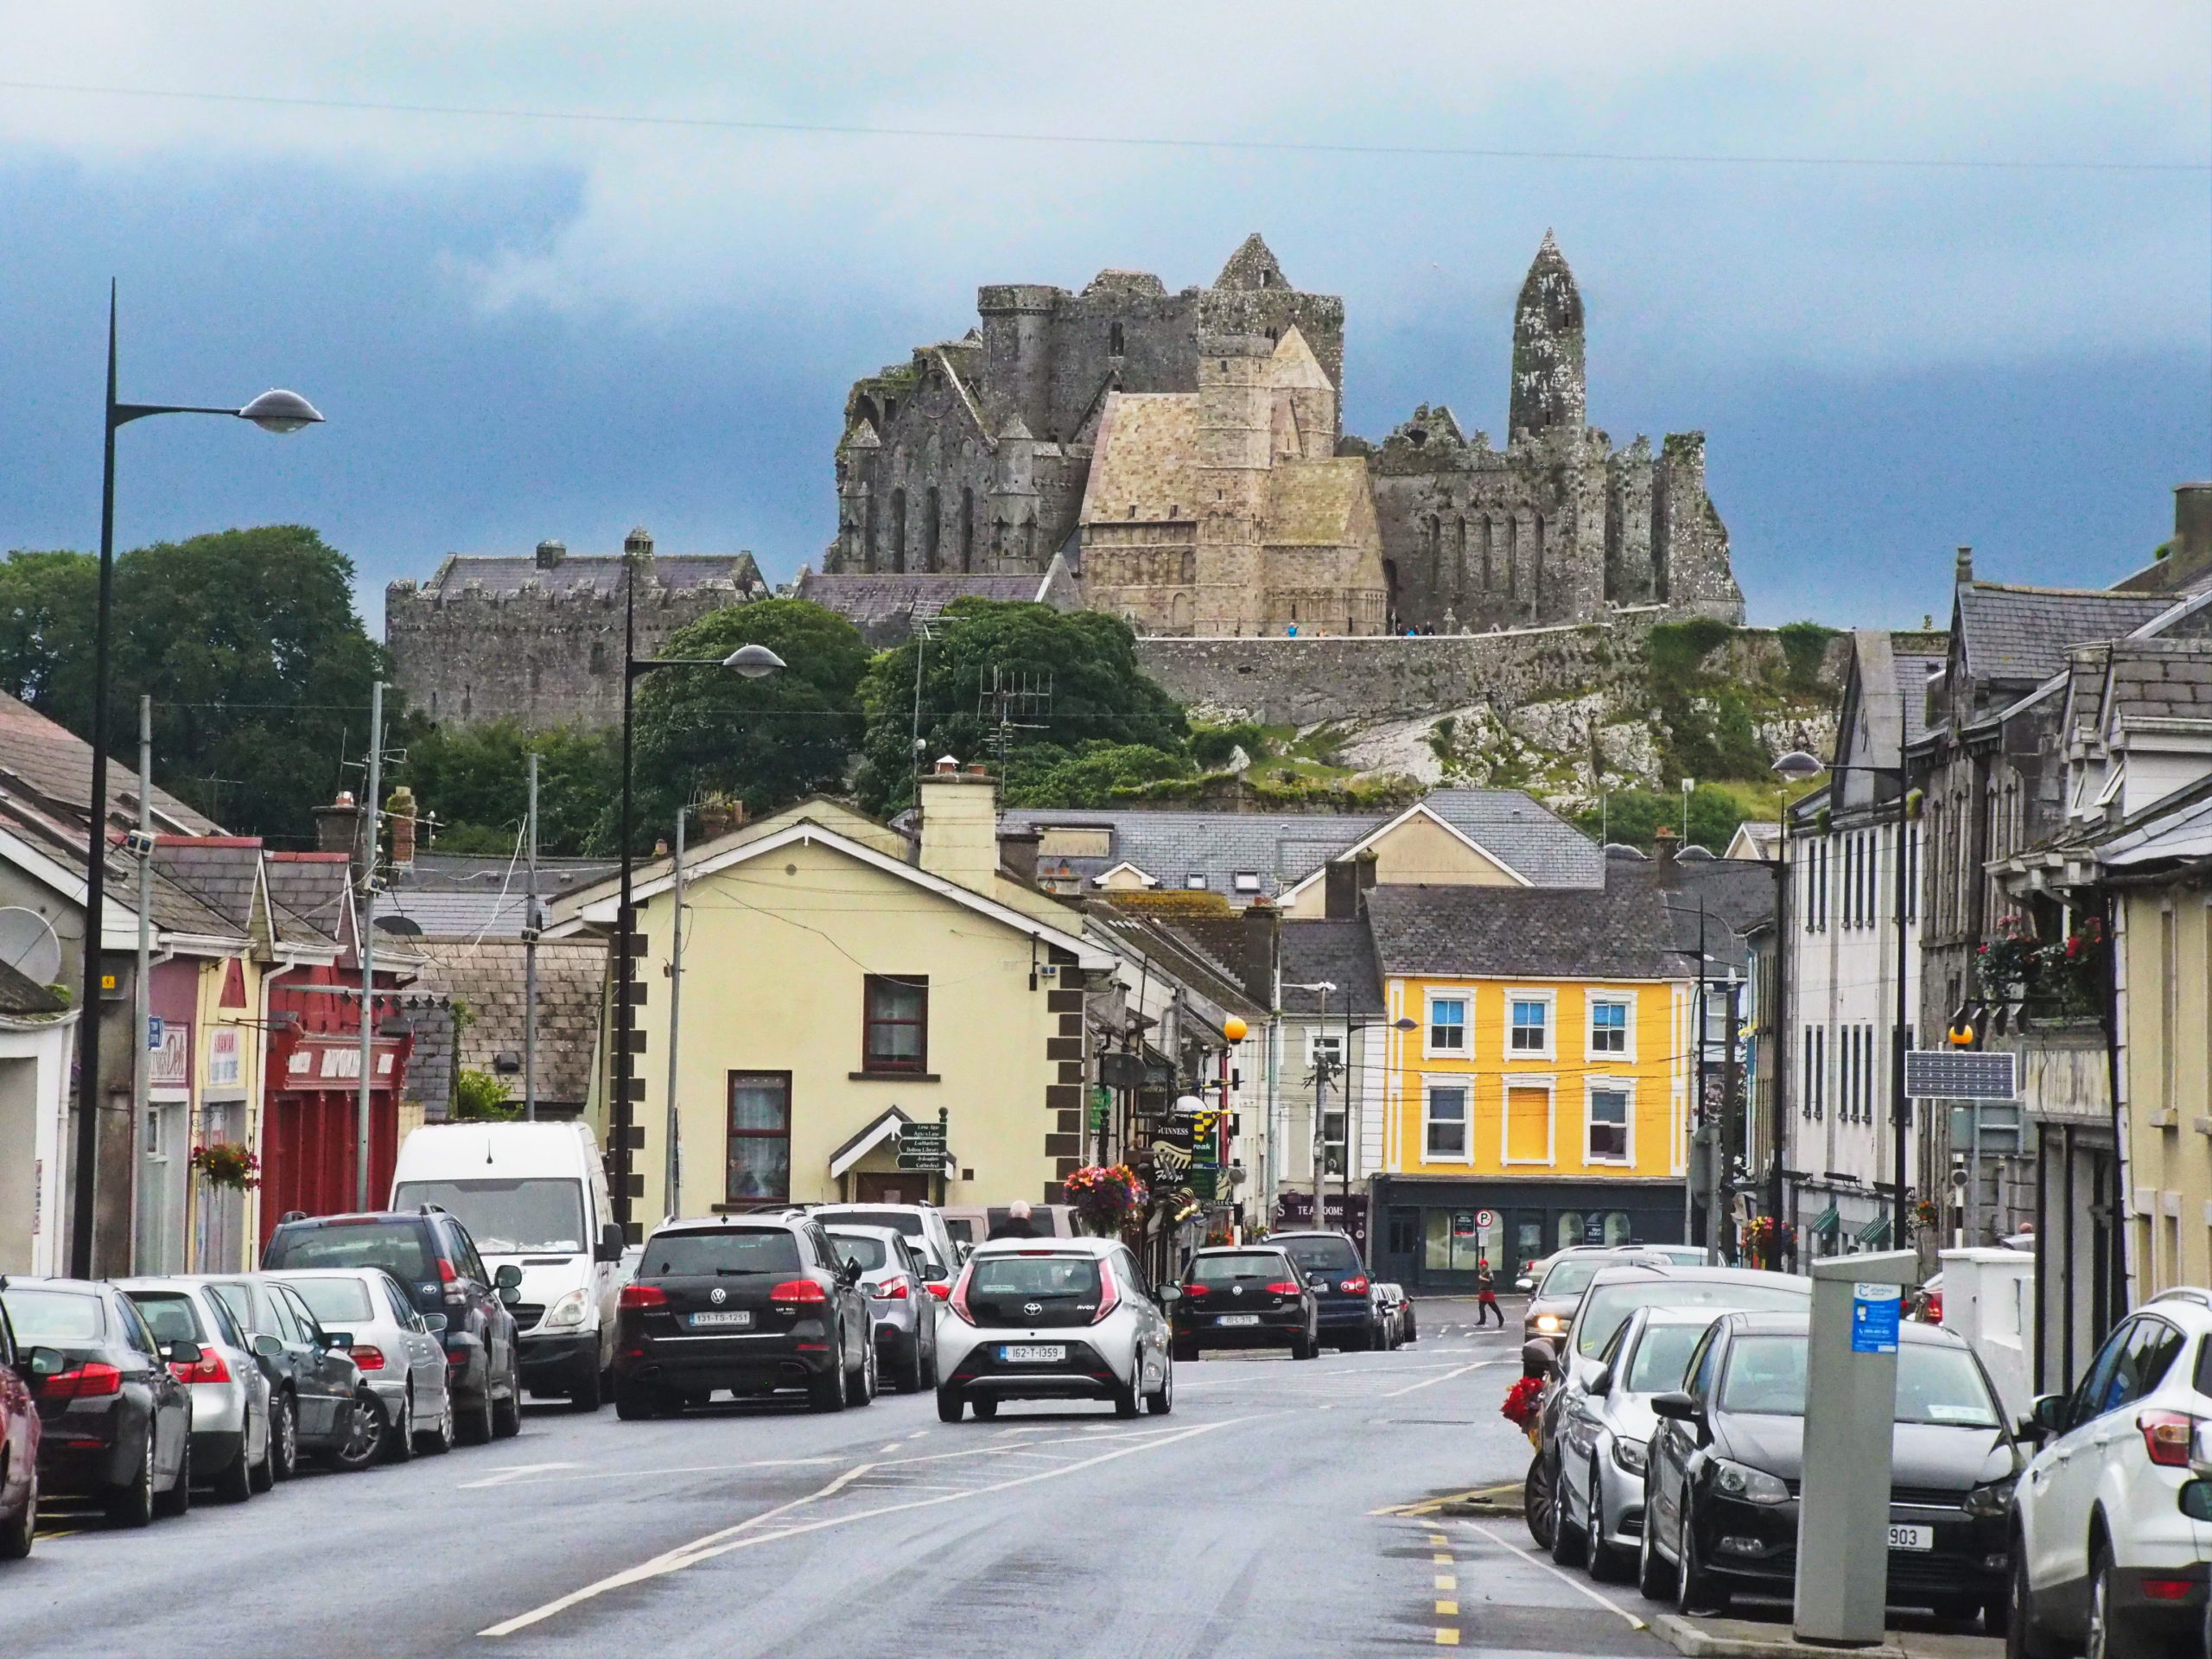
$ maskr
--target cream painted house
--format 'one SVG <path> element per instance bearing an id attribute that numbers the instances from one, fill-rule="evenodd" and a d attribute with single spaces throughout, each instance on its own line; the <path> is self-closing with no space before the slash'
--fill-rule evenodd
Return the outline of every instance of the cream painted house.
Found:
<path id="1" fill-rule="evenodd" d="M 672 869 L 664 859 L 636 879 L 639 1052 L 641 1217 L 734 1211 L 779 1203 L 840 1199 L 995 1203 L 1057 1198 L 1059 1180 L 1084 1157 L 1085 982 L 1110 982 L 1118 958 L 1086 934 L 1082 912 L 1001 869 L 994 779 L 945 764 L 921 781 L 919 842 L 835 802 L 810 800 L 690 850 L 685 860 L 681 1034 L 672 1111 L 668 1089 L 669 968 L 676 920 Z M 899 1126 L 944 1116 L 951 1166 L 942 1178 L 898 1169 Z M 614 928 L 615 892 L 607 884 L 583 892 L 548 932 Z M 670 1154 L 678 1173 L 671 1204 Z"/>

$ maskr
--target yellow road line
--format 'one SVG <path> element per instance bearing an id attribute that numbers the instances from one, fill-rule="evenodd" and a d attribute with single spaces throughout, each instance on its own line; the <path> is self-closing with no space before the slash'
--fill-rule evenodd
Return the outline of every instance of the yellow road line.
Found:
<path id="1" fill-rule="evenodd" d="M 1434 1588 L 1440 1592 L 1456 1591 L 1456 1578 L 1455 1574 L 1440 1573 L 1434 1577 Z"/>
<path id="2" fill-rule="evenodd" d="M 1439 1645 L 1456 1646 L 1460 1644 L 1460 1632 L 1454 1627 L 1437 1627 L 1434 1632 L 1435 1643 Z"/>
<path id="3" fill-rule="evenodd" d="M 1440 1599 L 1434 1603 L 1434 1611 L 1439 1617 L 1456 1617 L 1459 1613 L 1459 1605 L 1456 1600 Z"/>

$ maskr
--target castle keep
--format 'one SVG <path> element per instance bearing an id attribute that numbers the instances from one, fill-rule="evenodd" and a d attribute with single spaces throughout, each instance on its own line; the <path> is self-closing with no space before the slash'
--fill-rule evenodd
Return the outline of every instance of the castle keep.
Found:
<path id="1" fill-rule="evenodd" d="M 569 556 L 560 541 L 541 542 L 531 556 L 448 556 L 428 583 L 398 580 L 386 588 L 386 642 L 394 659 L 394 683 L 411 707 L 446 723 L 481 723 L 510 718 L 537 730 L 570 723 L 609 727 L 620 719 L 623 682 L 624 582 L 637 580 L 636 639 L 640 657 L 655 655 L 675 631 L 717 609 L 766 594 L 752 555 L 656 556 L 652 536 L 640 527 L 629 533 L 621 556 Z"/>
<path id="2" fill-rule="evenodd" d="M 1067 554 L 1091 607 L 1126 613 L 1142 632 L 1176 635 L 1512 628 L 1591 620 L 1619 606 L 1742 620 L 1742 597 L 1729 565 L 1726 531 L 1705 492 L 1701 433 L 1637 439 L 1623 450 L 1586 422 L 1585 312 L 1570 270 L 1548 232 L 1516 305 L 1507 444 L 1466 434 L 1446 406 L 1421 406 L 1379 447 L 1342 435 L 1343 302 L 1296 290 L 1257 235 L 1246 240 L 1211 288 L 1170 295 L 1153 275 L 1109 270 L 1077 295 L 1052 286 L 990 286 L 979 290 L 980 327 L 855 385 L 836 461 L 840 525 L 823 575 L 912 571 L 984 575 L 1043 571 L 1056 550 Z"/>

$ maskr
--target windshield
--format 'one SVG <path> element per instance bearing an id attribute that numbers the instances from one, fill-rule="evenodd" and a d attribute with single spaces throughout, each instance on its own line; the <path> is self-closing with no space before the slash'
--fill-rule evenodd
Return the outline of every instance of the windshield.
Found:
<path id="1" fill-rule="evenodd" d="M 366 1287 L 355 1279 L 287 1279 L 286 1281 L 303 1300 L 321 1323 L 342 1325 L 372 1320 L 375 1316 Z"/>
<path id="2" fill-rule="evenodd" d="M 404 1283 L 429 1284 L 434 1287 L 441 1277 L 425 1246 L 424 1224 L 407 1220 L 385 1223 L 344 1224 L 277 1228 L 264 1265 L 268 1269 L 315 1268 L 384 1268 Z"/>
<path id="3" fill-rule="evenodd" d="M 834 1211 L 835 1218 L 850 1223 L 892 1229 L 908 1237 L 920 1237 L 924 1231 L 922 1217 L 917 1213 L 890 1210 L 859 1209 L 840 1207 Z"/>
<path id="4" fill-rule="evenodd" d="M 1086 1255 L 1026 1255 L 976 1256 L 973 1261 L 964 1294 L 968 1311 L 974 1322 L 981 1325 L 1025 1327 L 1088 1325 L 1096 1313 L 1103 1291 L 1098 1258 Z"/>
<path id="5" fill-rule="evenodd" d="M 1656 1323 L 1647 1326 L 1630 1362 L 1626 1385 L 1628 1392 L 1643 1394 L 1668 1392 L 1682 1387 L 1688 1358 L 1707 1326 Z"/>
<path id="6" fill-rule="evenodd" d="M 414 1209 L 425 1203 L 435 1204 L 459 1217 L 482 1254 L 502 1255 L 539 1252 L 575 1254 L 586 1249 L 582 1183 L 572 1178 L 410 1181 L 395 1187 L 394 1207 Z"/>
<path id="7" fill-rule="evenodd" d="M 1680 1308 L 1711 1307 L 1716 1311 L 1802 1311 L 1808 1305 L 1809 1291 L 1777 1284 L 1728 1281 L 1688 1281 L 1654 1274 L 1649 1280 L 1608 1285 L 1592 1290 L 1580 1311 L 1574 1351 L 1584 1357 L 1596 1357 L 1637 1306 L 1651 1306 Z"/>
<path id="8" fill-rule="evenodd" d="M 1261 1279 L 1271 1281 L 1286 1274 L 1288 1270 L 1281 1256 L 1271 1251 L 1199 1255 L 1192 1262 L 1192 1282 L 1211 1284 L 1243 1279 Z"/>
<path id="9" fill-rule="evenodd" d="M 1981 1428 L 1997 1428 L 2000 1421 L 1980 1371 L 1967 1351 L 1942 1345 L 1904 1343 L 1898 1351 L 1895 1423 Z M 1721 1392 L 1720 1409 L 1729 1412 L 1802 1417 L 1806 1403 L 1808 1338 L 1802 1335 L 1762 1335 L 1740 1338 L 1732 1346 Z"/>
<path id="10" fill-rule="evenodd" d="M 12 1287 L 0 1294 L 0 1306 L 4 1306 L 17 1344 L 26 1347 L 37 1344 L 67 1345 L 97 1343 L 103 1338 L 104 1320 L 98 1296 Z"/>
<path id="11" fill-rule="evenodd" d="M 1543 1298 L 1560 1298 L 1580 1294 L 1601 1268 L 1620 1265 L 1618 1262 L 1607 1261 L 1600 1257 L 1576 1257 L 1556 1263 L 1547 1274 L 1536 1294 Z"/>
<path id="12" fill-rule="evenodd" d="M 1333 1235 L 1275 1241 L 1278 1244 L 1306 1274 L 1339 1274 L 1358 1271 L 1359 1259 L 1348 1240 Z"/>
<path id="13" fill-rule="evenodd" d="M 794 1274 L 803 1270 L 795 1236 L 785 1230 L 725 1228 L 718 1230 L 658 1235 L 647 1243 L 638 1270 L 638 1278 Z"/>
<path id="14" fill-rule="evenodd" d="M 885 1267 L 890 1259 L 890 1247 L 884 1240 L 868 1235 L 833 1230 L 830 1234 L 842 1257 L 857 1262 L 864 1271 L 872 1272 Z"/>
<path id="15" fill-rule="evenodd" d="M 181 1293 L 128 1292 L 159 1342 L 166 1344 L 180 1341 L 207 1342 L 189 1297 Z"/>

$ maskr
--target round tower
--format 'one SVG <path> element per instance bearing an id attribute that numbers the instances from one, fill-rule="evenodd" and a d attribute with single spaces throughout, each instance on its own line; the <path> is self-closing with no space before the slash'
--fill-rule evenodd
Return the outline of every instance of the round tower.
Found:
<path id="1" fill-rule="evenodd" d="M 1521 289 L 1516 312 L 1509 431 L 1539 435 L 1556 428 L 1578 434 L 1586 423 L 1586 399 L 1583 307 L 1573 276 L 1548 229 Z"/>

